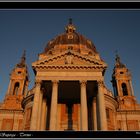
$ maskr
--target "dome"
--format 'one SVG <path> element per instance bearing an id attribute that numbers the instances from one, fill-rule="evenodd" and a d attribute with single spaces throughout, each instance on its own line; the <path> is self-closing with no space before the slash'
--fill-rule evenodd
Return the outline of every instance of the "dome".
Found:
<path id="1" fill-rule="evenodd" d="M 55 49 L 56 46 L 63 46 L 78 45 L 79 47 L 77 47 L 77 51 L 78 50 L 82 49 L 80 47 L 81 44 L 82 45 L 86 47 L 87 49 L 92 50 L 89 52 L 97 53 L 96 49 L 94 45 L 90 40 L 86 38 L 82 35 L 76 32 L 76 28 L 75 27 L 72 23 L 72 21 L 70 18 L 69 23 L 65 28 L 65 32 L 59 35 L 55 38 L 48 42 L 45 48 L 45 53 L 49 52 L 50 50 Z"/>

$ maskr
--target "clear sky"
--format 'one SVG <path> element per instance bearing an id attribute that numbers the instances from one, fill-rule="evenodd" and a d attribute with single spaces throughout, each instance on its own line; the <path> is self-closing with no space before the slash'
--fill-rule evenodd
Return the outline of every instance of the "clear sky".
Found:
<path id="1" fill-rule="evenodd" d="M 94 43 L 98 52 L 99 52 L 101 57 L 108 65 L 105 75 L 105 83 L 108 88 L 113 91 L 111 83 L 111 77 L 115 61 L 115 51 L 118 50 L 121 60 L 128 68 L 132 74 L 132 82 L 134 90 L 134 93 L 137 99 L 140 104 L 140 40 L 140 10 L 0 10 L 0 101 L 2 101 L 7 90 L 9 82 L 9 75 L 14 66 L 19 62 L 23 52 L 23 50 L 26 50 L 26 57 L 30 78 L 29 90 L 33 86 L 35 77 L 31 65 L 31 63 L 38 59 L 38 54 L 42 52 L 46 43 L 50 40 L 55 37 L 59 34 L 64 32 L 64 28 L 68 23 L 68 18 L 73 18 L 73 22 L 76 27 L 78 32 L 83 35 Z"/>

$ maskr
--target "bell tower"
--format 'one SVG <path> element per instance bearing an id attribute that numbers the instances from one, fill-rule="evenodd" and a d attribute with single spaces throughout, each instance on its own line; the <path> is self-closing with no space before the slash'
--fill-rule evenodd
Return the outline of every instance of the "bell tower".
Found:
<path id="1" fill-rule="evenodd" d="M 117 53 L 115 61 L 116 59 L 115 65 L 112 76 L 112 82 L 114 93 L 114 95 L 121 105 L 123 105 L 123 109 L 125 104 L 125 108 L 129 107 L 127 106 L 133 107 L 131 106 L 135 105 L 136 101 L 134 94 L 133 88 L 132 85 L 132 80 L 130 71 L 129 71 L 125 65 L 121 62 L 120 58 Z"/>
<path id="2" fill-rule="evenodd" d="M 19 63 L 15 66 L 10 75 L 10 80 L 8 88 L 4 101 L 4 108 L 8 108 L 10 107 L 12 109 L 21 109 L 21 102 L 23 98 L 24 97 L 25 97 L 27 93 L 29 80 L 28 79 L 28 75 L 27 66 L 25 62 L 26 58 L 25 57 L 25 50 L 24 52 Z"/>

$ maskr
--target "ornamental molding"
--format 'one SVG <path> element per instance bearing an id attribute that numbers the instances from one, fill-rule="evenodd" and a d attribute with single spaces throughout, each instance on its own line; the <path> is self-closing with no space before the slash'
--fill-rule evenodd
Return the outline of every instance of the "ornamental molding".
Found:
<path id="1" fill-rule="evenodd" d="M 131 114 L 138 114 L 139 115 L 140 114 L 140 110 L 122 110 L 118 109 L 117 112 L 117 114 L 128 114 L 126 115 Z"/>
<path id="2" fill-rule="evenodd" d="M 95 68 L 100 69 L 105 69 L 107 68 L 107 64 L 101 60 L 98 60 L 94 58 L 87 56 L 82 55 L 71 50 L 67 51 L 66 51 L 56 55 L 49 57 L 46 56 L 46 58 L 42 59 L 32 63 L 32 67 L 35 69 L 36 68 L 44 68 L 49 69 L 49 68 L 53 69 L 51 68 L 58 69 L 69 69 L 71 68 L 78 69 L 82 68 L 87 69 L 91 69 Z M 62 62 L 59 64 L 58 64 L 61 60 Z M 75 62 L 76 61 L 78 62 Z"/>
<path id="3" fill-rule="evenodd" d="M 43 65 L 39 66 L 40 65 L 33 67 L 34 69 L 43 70 L 61 70 L 59 69 L 66 70 L 73 70 L 71 69 L 78 70 L 94 70 L 92 69 L 99 71 L 103 71 L 104 69 L 104 67 L 100 66 L 88 66 L 84 65 L 86 66 L 81 65 L 83 66 L 77 65 L 54 65 L 50 66 L 52 65 L 48 66 L 44 65 L 43 67 Z"/>
<path id="4" fill-rule="evenodd" d="M 0 113 L 4 114 L 9 113 L 14 113 L 23 114 L 24 113 L 23 109 L 19 110 L 6 109 L 0 109 Z"/>

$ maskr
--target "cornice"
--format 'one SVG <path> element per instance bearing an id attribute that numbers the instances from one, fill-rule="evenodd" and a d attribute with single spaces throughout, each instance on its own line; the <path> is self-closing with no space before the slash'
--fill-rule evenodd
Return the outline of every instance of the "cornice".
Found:
<path id="1" fill-rule="evenodd" d="M 33 68 L 34 67 L 38 65 L 42 65 L 43 63 L 43 66 L 45 62 L 47 62 L 55 60 L 59 58 L 61 58 L 65 56 L 70 54 L 71 55 L 78 57 L 81 59 L 85 59 L 83 60 L 88 61 L 91 63 L 95 63 L 93 64 L 98 65 L 105 67 L 107 67 L 107 64 L 101 60 L 98 60 L 94 58 L 87 56 L 82 55 L 73 51 L 65 51 L 65 52 L 55 55 L 51 57 L 47 57 L 45 58 L 32 63 Z"/>
<path id="2" fill-rule="evenodd" d="M 45 69 L 50 70 L 48 69 L 55 70 L 60 70 L 58 69 L 69 70 L 73 69 L 78 70 L 91 70 L 95 69 L 100 70 L 104 70 L 105 69 L 104 66 L 94 66 L 80 65 L 51 65 L 53 66 L 49 65 L 39 65 L 34 67 L 37 69 L 42 69 L 43 71 L 43 69 L 47 70 Z"/>
<path id="3" fill-rule="evenodd" d="M 0 114 L 1 112 L 4 113 L 16 113 L 14 112 L 19 113 L 23 113 L 23 109 L 21 110 L 17 110 L 13 109 L 15 110 L 9 109 L 0 109 Z"/>
<path id="4" fill-rule="evenodd" d="M 140 110 L 122 110 L 118 109 L 117 112 L 117 114 L 140 114 Z"/>

